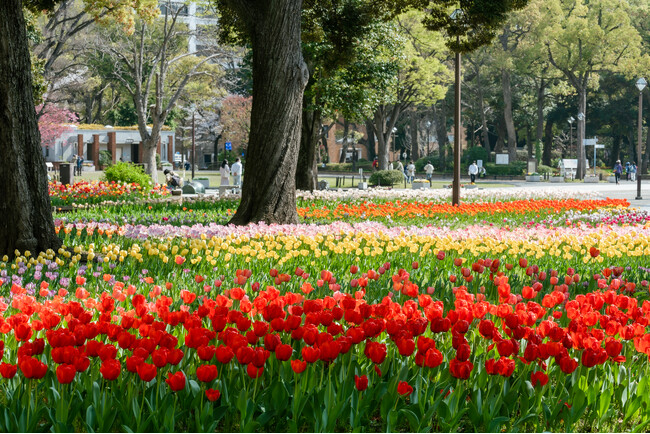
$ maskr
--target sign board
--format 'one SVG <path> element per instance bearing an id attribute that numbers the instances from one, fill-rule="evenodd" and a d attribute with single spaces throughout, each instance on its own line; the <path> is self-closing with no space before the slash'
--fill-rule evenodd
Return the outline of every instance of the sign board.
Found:
<path id="1" fill-rule="evenodd" d="M 483 160 L 477 160 L 477 165 L 480 169 L 483 165 Z"/>
<path id="2" fill-rule="evenodd" d="M 595 145 L 595 148 L 598 149 L 604 149 L 605 147 L 605 145 Z"/>
<path id="3" fill-rule="evenodd" d="M 178 163 L 182 161 L 182 157 L 180 152 L 176 152 L 174 155 L 174 162 Z"/>
<path id="4" fill-rule="evenodd" d="M 583 145 L 586 146 L 593 146 L 597 144 L 597 137 L 595 137 L 591 139 L 583 139 Z"/>
<path id="5" fill-rule="evenodd" d="M 507 154 L 496 154 L 496 164 L 505 165 L 509 164 L 509 155 Z"/>
<path id="6" fill-rule="evenodd" d="M 225 150 L 228 151 L 232 151 L 232 143 L 230 142 L 225 142 Z"/>

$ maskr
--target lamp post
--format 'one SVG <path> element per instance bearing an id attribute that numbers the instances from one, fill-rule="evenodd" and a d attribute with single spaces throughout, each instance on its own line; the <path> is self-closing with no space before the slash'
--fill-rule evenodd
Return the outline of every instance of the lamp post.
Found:
<path id="1" fill-rule="evenodd" d="M 570 125 L 570 142 L 569 155 L 571 155 L 573 151 L 572 138 L 572 125 L 575 120 L 575 117 L 574 119 L 572 115 L 568 120 L 568 121 Z"/>
<path id="2" fill-rule="evenodd" d="M 392 131 L 393 140 L 392 138 L 393 153 L 393 157 L 392 155 L 393 160 L 395 159 L 396 145 L 396 136 L 397 128 L 393 126 Z M 399 158 L 400 160 L 402 159 L 400 158 Z"/>
<path id="3" fill-rule="evenodd" d="M 460 142 L 461 105 L 461 62 L 460 47 L 457 47 L 455 55 L 455 98 L 454 121 L 454 167 L 452 187 L 452 205 L 460 206 L 460 165 L 461 161 L 460 154 L 461 147 Z M 457 9 L 451 14 L 451 18 L 455 23 L 462 19 L 463 13 L 462 9 Z M 457 34 L 457 44 L 460 45 L 460 36 Z"/>
<path id="4" fill-rule="evenodd" d="M 648 82 L 642 77 L 636 81 L 636 86 L 639 91 L 638 121 L 638 131 L 637 154 L 637 160 L 639 163 L 637 166 L 637 193 L 636 200 L 642 200 L 641 191 L 641 179 L 639 171 L 642 166 L 641 144 L 642 140 L 642 98 L 643 94 L 642 93 Z"/>
<path id="5" fill-rule="evenodd" d="M 584 144 L 577 141 L 576 147 L 577 153 L 577 169 L 582 168 L 577 175 L 578 179 L 582 179 L 586 174 L 586 169 L 585 165 L 586 161 L 581 161 L 582 149 L 584 148 Z M 583 112 L 579 112 L 577 116 L 578 121 L 582 122 L 583 128 L 579 131 L 583 131 L 582 138 L 583 142 L 585 138 L 584 130 L 585 132 L 584 123 L 585 116 Z M 578 124 L 578 128 L 580 128 L 580 124 Z M 580 137 L 580 134 L 577 135 Z"/>
<path id="6" fill-rule="evenodd" d="M 195 175 L 195 160 L 196 155 L 195 134 L 195 111 L 193 107 L 192 128 L 192 179 L 194 179 Z"/>

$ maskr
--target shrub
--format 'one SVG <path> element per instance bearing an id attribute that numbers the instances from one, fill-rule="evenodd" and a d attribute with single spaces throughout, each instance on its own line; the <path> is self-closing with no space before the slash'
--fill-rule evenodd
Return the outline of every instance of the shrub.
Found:
<path id="1" fill-rule="evenodd" d="M 537 172 L 541 174 L 553 173 L 554 171 L 555 170 L 551 167 L 545 165 L 541 165 L 541 164 L 537 166 Z"/>
<path id="2" fill-rule="evenodd" d="M 99 152 L 99 164 L 102 166 L 107 167 L 111 165 L 112 163 L 112 156 L 111 152 L 106 150 L 103 150 Z"/>
<path id="3" fill-rule="evenodd" d="M 482 160 L 484 165 L 488 162 L 488 153 L 486 149 L 482 146 L 475 146 L 470 148 L 463 153 L 463 160 L 468 166 L 474 161 Z"/>
<path id="4" fill-rule="evenodd" d="M 395 184 L 400 183 L 404 181 L 404 174 L 397 170 L 382 170 L 373 173 L 370 177 L 369 182 L 372 185 L 391 186 Z"/>
<path id="5" fill-rule="evenodd" d="M 107 168 L 104 173 L 104 180 L 127 183 L 137 183 L 147 190 L 151 189 L 151 178 L 146 174 L 141 166 L 137 166 L 128 162 L 119 162 Z"/>
<path id="6" fill-rule="evenodd" d="M 527 163 L 523 161 L 517 161 L 507 165 L 498 165 L 494 163 L 488 163 L 484 164 L 486 170 L 489 175 L 504 176 L 520 176 L 527 168 Z"/>

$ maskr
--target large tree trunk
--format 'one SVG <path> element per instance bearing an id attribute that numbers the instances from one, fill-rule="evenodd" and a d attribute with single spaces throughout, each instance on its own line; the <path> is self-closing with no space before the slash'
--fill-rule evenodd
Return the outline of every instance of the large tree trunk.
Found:
<path id="1" fill-rule="evenodd" d="M 512 110 L 512 96 L 510 72 L 504 68 L 502 71 L 502 80 L 504 104 L 504 118 L 507 135 L 507 141 L 509 160 L 511 163 L 517 160 L 517 156 L 516 152 L 517 146 L 516 135 Z"/>
<path id="2" fill-rule="evenodd" d="M 318 181 L 317 176 L 317 153 L 321 131 L 321 115 L 319 111 L 311 111 L 303 109 L 302 116 L 302 124 L 300 144 L 296 172 L 296 189 L 313 191 L 317 186 Z"/>
<path id="3" fill-rule="evenodd" d="M 506 133 L 505 121 L 503 117 L 499 117 L 497 125 L 497 133 L 498 137 L 495 146 L 494 150 L 496 154 L 502 153 L 504 145 L 505 145 Z"/>
<path id="4" fill-rule="evenodd" d="M 251 39 L 253 55 L 253 102 L 251 116 L 251 128 L 245 170 L 250 176 L 244 178 L 241 203 L 230 223 L 242 225 L 253 222 L 288 224 L 298 222 L 295 189 L 295 175 L 302 121 L 302 98 L 309 74 L 301 52 L 301 0 L 269 0 L 262 2 L 253 2 L 249 0 L 228 0 L 229 4 L 236 10 L 240 18 L 246 23 Z"/>
<path id="5" fill-rule="evenodd" d="M 51 249 L 55 251 L 61 246 L 61 241 L 55 234 L 48 188 L 46 168 L 42 152 L 33 98 L 30 57 L 21 0 L 2 0 L 0 4 L 0 102 L 0 153 L 3 159 L 0 169 L 0 213 L 3 217 L 0 221 L 0 255 L 7 255 L 13 257 L 16 249 L 22 253 L 28 250 L 34 254 Z"/>
<path id="6" fill-rule="evenodd" d="M 346 157 L 349 146 L 349 142 L 348 138 L 349 134 L 349 123 L 347 119 L 343 119 L 343 135 L 340 154 L 339 159 L 339 164 L 346 162 Z"/>
<path id="7" fill-rule="evenodd" d="M 476 65 L 476 75 L 477 87 L 479 102 L 479 107 L 481 119 L 481 134 L 483 145 L 487 151 L 489 156 L 491 151 L 491 147 L 489 139 L 489 133 L 487 121 L 486 109 L 484 106 L 483 90 L 480 78 L 480 65 Z"/>

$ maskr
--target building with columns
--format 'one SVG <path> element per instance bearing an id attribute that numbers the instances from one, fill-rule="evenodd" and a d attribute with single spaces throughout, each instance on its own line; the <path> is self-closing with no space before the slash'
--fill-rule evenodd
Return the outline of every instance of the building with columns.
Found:
<path id="1" fill-rule="evenodd" d="M 95 168 L 99 168 L 99 156 L 101 151 L 107 151 L 111 153 L 111 159 L 113 163 L 120 161 L 139 163 L 143 163 L 143 149 L 141 137 L 137 129 L 127 129 L 119 127 L 112 128 L 108 127 L 101 129 L 82 129 L 76 128 L 62 134 L 51 147 L 42 146 L 43 154 L 47 162 L 70 162 L 75 155 L 83 155 L 86 164 L 93 163 Z M 175 151 L 175 132 L 162 130 L 160 134 L 157 151 L 160 156 L 160 161 L 173 163 Z"/>

